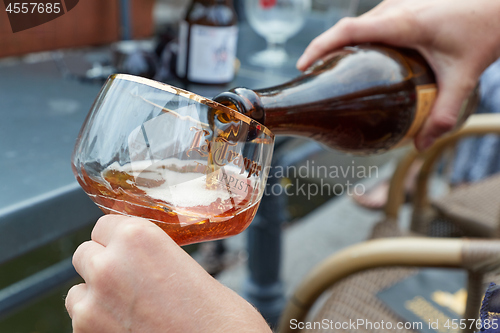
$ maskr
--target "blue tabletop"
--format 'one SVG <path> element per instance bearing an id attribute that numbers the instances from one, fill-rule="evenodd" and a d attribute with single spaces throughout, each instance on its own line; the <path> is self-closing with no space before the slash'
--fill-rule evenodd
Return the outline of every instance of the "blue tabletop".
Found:
<path id="1" fill-rule="evenodd" d="M 39 63 L 0 67 L 0 111 L 2 119 L 0 123 L 0 199 L 0 210 L 75 182 L 70 166 L 70 157 L 78 132 L 99 89 L 100 84 L 86 84 L 71 80 L 63 79 L 53 61 Z"/>

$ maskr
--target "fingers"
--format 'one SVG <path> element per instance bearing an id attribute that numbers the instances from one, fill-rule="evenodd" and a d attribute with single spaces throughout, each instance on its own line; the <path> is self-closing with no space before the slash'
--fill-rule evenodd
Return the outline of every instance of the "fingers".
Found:
<path id="1" fill-rule="evenodd" d="M 345 18 L 341 20 L 334 26 L 314 39 L 308 46 L 297 62 L 297 68 L 302 71 L 306 69 L 315 62 L 334 50 L 346 45 L 355 44 L 357 40 L 362 40 L 362 32 L 370 23 L 370 19 L 349 18 Z"/>
<path id="2" fill-rule="evenodd" d="M 98 220 L 92 231 L 91 236 L 92 240 L 104 246 L 108 246 L 114 234 L 115 234 L 119 227 L 124 227 L 130 220 L 134 218 L 124 216 L 122 215 L 110 214 L 102 217 Z"/>
<path id="3" fill-rule="evenodd" d="M 65 300 L 65 305 L 67 310 L 70 317 L 73 318 L 73 312 L 74 306 L 85 298 L 87 294 L 87 290 L 88 286 L 84 283 L 79 284 L 74 286 L 69 290 Z"/>
<path id="4" fill-rule="evenodd" d="M 103 307 L 102 301 L 96 302 L 96 298 L 93 298 L 93 293 L 89 292 L 89 285 L 85 283 L 81 283 L 72 287 L 69 291 L 65 300 L 65 305 L 69 315 L 72 320 L 73 333 L 85 333 L 89 332 L 94 333 L 107 332 L 122 332 L 129 331 L 129 327 L 123 327 L 124 320 L 117 320 L 111 313 L 117 308 L 113 307 Z"/>
<path id="5" fill-rule="evenodd" d="M 383 10 L 379 9 L 371 13 L 355 18 L 345 18 L 341 20 L 334 26 L 313 40 L 296 63 L 299 70 L 305 70 L 316 61 L 333 51 L 341 47 L 348 45 L 352 45 L 369 42 L 378 42 L 398 46 L 415 46 L 418 41 L 418 26 L 411 11 L 407 10 L 403 7 L 397 7 Z"/>
<path id="6" fill-rule="evenodd" d="M 91 275 L 91 267 L 89 267 L 94 261 L 95 263 L 94 257 L 105 251 L 105 247 L 93 241 L 86 241 L 79 246 L 76 250 L 73 256 L 72 262 L 75 269 L 78 273 L 84 280 L 88 282 Z"/>
<path id="7" fill-rule="evenodd" d="M 431 146 L 440 136 L 454 128 L 457 122 L 460 110 L 464 102 L 471 92 L 474 87 L 473 81 L 469 85 L 462 80 L 450 78 L 442 80 L 443 84 L 439 86 L 439 90 L 437 98 L 432 108 L 429 116 L 423 125 L 421 129 L 415 138 L 415 145 L 418 150 L 424 150 Z"/>
<path id="8" fill-rule="evenodd" d="M 146 238 L 150 237 L 154 234 L 167 238 L 165 233 L 155 224 L 146 219 L 135 217 L 131 217 L 120 215 L 112 215 L 107 215 L 100 218 L 95 225 L 91 235 L 92 240 L 106 247 L 115 239 L 119 243 L 123 242 L 127 243 L 134 239 L 141 242 L 141 238 Z"/>

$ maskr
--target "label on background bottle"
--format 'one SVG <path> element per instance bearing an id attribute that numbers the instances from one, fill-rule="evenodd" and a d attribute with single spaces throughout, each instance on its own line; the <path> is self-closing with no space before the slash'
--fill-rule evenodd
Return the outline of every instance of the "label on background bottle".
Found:
<path id="1" fill-rule="evenodd" d="M 222 27 L 203 26 L 195 24 L 191 26 L 191 33 L 189 47 L 189 58 L 187 80 L 204 83 L 223 83 L 231 81 L 234 76 L 234 64 L 236 56 L 238 26 Z"/>
<path id="2" fill-rule="evenodd" d="M 437 89 L 436 84 L 428 84 L 424 85 L 420 85 L 416 86 L 416 100 L 415 115 L 412 123 L 403 140 L 402 141 L 413 138 L 421 128 L 425 120 L 429 114 L 432 107 L 437 94 Z"/>

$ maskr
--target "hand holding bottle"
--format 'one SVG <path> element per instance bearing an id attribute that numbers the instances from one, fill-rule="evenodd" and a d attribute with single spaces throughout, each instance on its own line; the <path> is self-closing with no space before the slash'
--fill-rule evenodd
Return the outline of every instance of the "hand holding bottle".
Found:
<path id="1" fill-rule="evenodd" d="M 396 46 L 412 48 L 420 52 L 431 66 L 436 76 L 439 92 L 430 114 L 420 132 L 415 138 L 415 144 L 418 149 L 426 149 L 440 136 L 451 129 L 455 125 L 460 107 L 477 83 L 479 77 L 486 67 L 496 60 L 500 55 L 500 22 L 498 18 L 500 11 L 500 2 L 488 0 L 469 1 L 465 0 L 424 0 L 418 1 L 396 0 L 386 0 L 369 12 L 357 18 L 346 18 L 311 42 L 296 65 L 300 70 L 304 70 L 316 61 L 334 50 L 346 45 L 357 44 L 368 42 L 378 42 Z"/>

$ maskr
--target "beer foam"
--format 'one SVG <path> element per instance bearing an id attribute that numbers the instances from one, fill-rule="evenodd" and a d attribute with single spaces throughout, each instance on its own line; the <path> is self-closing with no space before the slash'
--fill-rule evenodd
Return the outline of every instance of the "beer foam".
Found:
<path id="1" fill-rule="evenodd" d="M 175 185 L 170 186 L 166 183 L 154 188 L 149 188 L 139 187 L 143 190 L 152 198 L 170 203 L 174 206 L 183 207 L 207 206 L 220 199 L 223 201 L 230 198 L 230 192 L 222 189 L 208 189 L 206 185 L 208 183 L 205 175 L 200 177 L 199 174 L 192 173 L 190 174 L 183 174 L 183 178 L 193 177 L 197 178 L 181 182 L 180 181 Z M 179 177 L 179 173 L 169 171 L 165 171 L 165 177 Z"/>
<path id="2" fill-rule="evenodd" d="M 115 162 L 107 168 L 117 171 L 125 172 L 133 176 L 137 179 L 139 178 L 156 181 L 165 181 L 148 187 L 144 186 L 140 186 L 136 183 L 137 187 L 142 190 L 149 196 L 154 199 L 163 201 L 168 203 L 175 207 L 183 207 L 187 208 L 197 206 L 207 206 L 215 202 L 220 198 L 223 202 L 232 196 L 229 190 L 219 188 L 215 189 L 211 189 L 207 188 L 207 175 L 201 173 L 191 172 L 177 172 L 168 168 L 173 165 L 179 168 L 188 164 L 193 165 L 193 161 L 183 161 L 176 159 L 169 159 L 154 163 L 150 161 L 135 161 L 122 166 Z"/>

